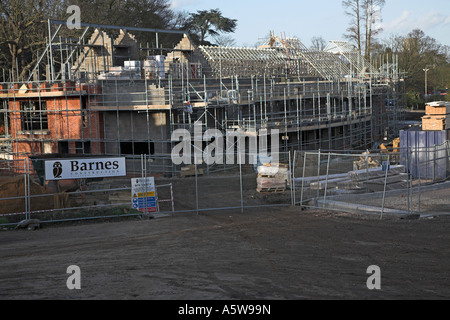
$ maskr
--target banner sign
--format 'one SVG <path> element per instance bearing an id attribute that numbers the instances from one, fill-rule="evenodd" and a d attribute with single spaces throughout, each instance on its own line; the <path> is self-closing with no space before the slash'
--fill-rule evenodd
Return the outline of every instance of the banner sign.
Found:
<path id="1" fill-rule="evenodd" d="M 45 178 L 47 181 L 62 180 L 81 179 L 92 178 L 115 177 L 126 176 L 126 163 L 125 158 L 95 158 L 91 159 L 65 159 L 45 161 Z"/>
<path id="2" fill-rule="evenodd" d="M 155 184 L 154 177 L 149 177 L 145 178 L 140 178 L 132 179 L 131 183 L 132 199 L 132 208 L 140 211 L 146 213 L 153 212 L 157 212 L 156 193 L 156 189 Z"/>

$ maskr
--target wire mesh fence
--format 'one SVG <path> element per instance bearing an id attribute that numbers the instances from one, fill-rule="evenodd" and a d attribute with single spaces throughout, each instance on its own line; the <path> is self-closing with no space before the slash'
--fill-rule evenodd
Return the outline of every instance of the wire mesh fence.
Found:
<path id="1" fill-rule="evenodd" d="M 0 160 L 0 176 L 2 179 L 2 185 L 0 189 L 0 222 L 9 222 L 10 217 L 21 214 L 24 218 L 29 218 L 29 208 L 31 204 L 31 200 L 28 195 L 31 193 L 30 176 L 25 172 L 28 172 L 28 161 L 26 160 Z"/>
<path id="2" fill-rule="evenodd" d="M 364 152 L 341 153 L 331 152 L 287 152 L 277 154 L 276 160 L 246 153 L 245 161 L 233 163 L 207 164 L 202 161 L 180 166 L 180 171 L 165 174 L 154 169 L 152 158 L 146 155 L 126 157 L 126 174 L 119 177 L 73 179 L 54 181 L 46 181 L 42 163 L 49 159 L 38 159 L 0 160 L 0 226 L 15 225 L 26 219 L 37 219 L 43 222 L 57 222 L 77 220 L 140 217 L 156 214 L 165 214 L 227 210 L 244 211 L 249 208 L 277 206 L 293 206 L 379 215 L 427 215 L 450 212 L 450 202 L 448 198 L 450 170 L 450 145 L 446 143 L 427 148 L 410 148 L 376 153 Z M 154 189 L 134 190 L 135 181 L 146 181 L 153 178 Z"/>
<path id="3" fill-rule="evenodd" d="M 126 171 L 125 176 L 70 179 L 60 180 L 46 180 L 45 162 L 53 159 L 40 158 L 0 161 L 0 226 L 18 225 L 21 221 L 35 219 L 42 223 L 134 217 L 140 218 L 157 215 L 163 216 L 175 213 L 198 213 L 206 211 L 229 210 L 243 211 L 248 208 L 268 206 L 287 206 L 292 205 L 289 168 L 291 161 L 289 153 L 281 153 L 276 157 L 277 163 L 261 163 L 261 161 L 251 161 L 255 155 L 245 153 L 245 161 L 241 163 L 208 165 L 202 162 L 181 166 L 181 171 L 165 173 L 155 169 L 152 157 L 146 155 L 125 157 Z M 258 189 L 258 168 L 263 165 L 286 169 L 283 177 L 277 177 L 277 181 L 282 180 L 283 187 L 274 189 L 272 183 L 264 190 Z M 135 183 L 144 183 L 145 189 L 135 189 Z"/>
<path id="4" fill-rule="evenodd" d="M 385 214 L 401 215 L 412 214 L 428 214 L 439 212 L 445 212 L 450 210 L 450 201 L 445 197 L 437 198 L 436 194 L 444 194 L 448 187 L 446 182 L 450 176 L 449 157 L 449 143 L 425 148 L 400 148 L 396 150 L 376 153 L 364 152 L 350 154 L 325 152 L 295 152 L 293 164 L 293 182 L 295 203 L 304 207 L 310 207 L 351 212 L 379 214 L 382 218 Z"/>

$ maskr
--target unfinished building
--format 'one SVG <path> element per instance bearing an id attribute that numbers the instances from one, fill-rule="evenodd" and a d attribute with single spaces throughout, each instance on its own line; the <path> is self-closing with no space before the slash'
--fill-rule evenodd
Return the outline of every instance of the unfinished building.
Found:
<path id="1" fill-rule="evenodd" d="M 79 39 L 57 37 L 65 22 L 50 20 L 49 42 L 38 64 L 26 81 L 5 82 L 1 84 L 0 135 L 1 157 L 5 159 L 20 159 L 31 156 L 61 154 L 108 155 L 131 155 L 150 154 L 162 171 L 174 170 L 170 160 L 170 153 L 173 147 L 172 132 L 179 128 L 193 130 L 194 124 L 201 124 L 205 129 L 212 128 L 222 131 L 235 130 L 252 133 L 262 129 L 280 129 L 280 145 L 283 150 L 365 150 L 391 132 L 397 130 L 396 125 L 401 116 L 403 83 L 395 56 L 367 62 L 346 42 L 331 41 L 323 51 L 313 51 L 307 48 L 297 39 L 280 38 L 273 35 L 266 43 L 258 48 L 240 48 L 196 46 L 187 35 L 177 31 L 142 29 L 135 30 L 156 33 L 167 32 L 178 33 L 181 39 L 175 48 L 159 50 L 160 55 L 150 55 L 151 49 L 140 47 L 132 33 L 132 28 L 83 24 L 83 32 Z M 119 35 L 115 37 L 108 34 L 108 29 L 119 30 Z M 39 69 L 45 59 L 49 62 L 44 71 Z"/>

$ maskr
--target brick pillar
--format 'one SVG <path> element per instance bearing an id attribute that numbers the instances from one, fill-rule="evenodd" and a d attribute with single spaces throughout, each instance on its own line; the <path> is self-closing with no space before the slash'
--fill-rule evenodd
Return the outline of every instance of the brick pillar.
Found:
<path id="1" fill-rule="evenodd" d="M 41 82 L 40 88 L 41 92 L 48 92 L 49 90 L 49 83 L 47 82 L 43 82 L 42 84 Z"/>
<path id="2" fill-rule="evenodd" d="M 62 84 L 60 83 L 54 83 L 51 88 L 52 93 L 53 92 L 62 91 Z"/>

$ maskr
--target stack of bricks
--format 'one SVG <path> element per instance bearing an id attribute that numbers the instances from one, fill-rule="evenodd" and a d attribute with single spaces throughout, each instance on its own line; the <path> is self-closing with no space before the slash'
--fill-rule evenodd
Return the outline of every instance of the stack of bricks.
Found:
<path id="1" fill-rule="evenodd" d="M 446 130 L 450 129 L 450 103 L 448 102 L 438 101 L 440 102 L 431 102 L 426 105 L 426 115 L 422 119 L 422 131 L 439 131 Z"/>

